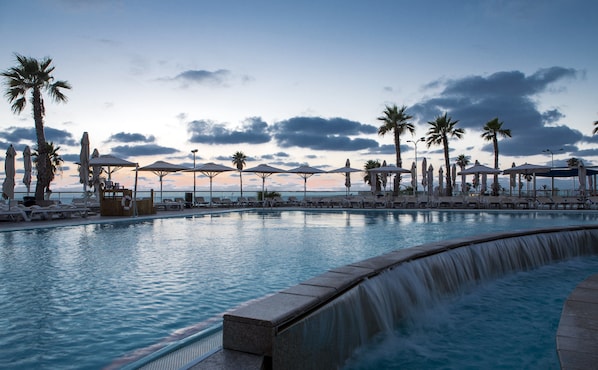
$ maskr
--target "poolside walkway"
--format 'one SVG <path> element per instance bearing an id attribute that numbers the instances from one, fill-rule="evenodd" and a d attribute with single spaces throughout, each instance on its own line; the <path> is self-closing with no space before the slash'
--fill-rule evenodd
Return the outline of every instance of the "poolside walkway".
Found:
<path id="1" fill-rule="evenodd" d="M 567 299 L 564 305 L 556 337 L 557 349 L 561 366 L 561 369 L 568 370 L 579 369 L 588 369 L 595 368 L 598 363 L 598 274 L 595 274 L 579 284 Z"/>

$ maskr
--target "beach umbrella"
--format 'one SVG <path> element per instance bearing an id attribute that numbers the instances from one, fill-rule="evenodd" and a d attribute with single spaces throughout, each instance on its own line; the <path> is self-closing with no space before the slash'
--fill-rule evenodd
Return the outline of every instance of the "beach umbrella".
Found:
<path id="1" fill-rule="evenodd" d="M 413 190 L 414 196 L 417 195 L 417 182 L 418 184 L 417 177 L 417 166 L 415 160 L 413 163 L 412 161 L 411 171 L 411 175 L 412 177 L 411 182 Z"/>
<path id="2" fill-rule="evenodd" d="M 434 176 L 433 171 L 433 167 L 431 163 L 429 167 L 428 166 L 427 177 L 428 195 L 431 196 L 433 195 L 433 180 Z"/>
<path id="3" fill-rule="evenodd" d="M 422 160 L 422 173 L 421 171 L 422 178 L 422 182 L 421 182 L 424 189 L 425 191 L 427 184 L 427 161 L 425 157 Z"/>
<path id="4" fill-rule="evenodd" d="M 223 172 L 234 171 L 237 169 L 226 166 L 210 162 L 199 166 L 193 170 L 203 174 L 209 178 L 210 182 L 210 206 L 212 206 L 212 186 L 213 178 Z"/>
<path id="5" fill-rule="evenodd" d="M 5 199 L 14 199 L 14 195 L 15 179 L 14 181 L 15 173 L 15 162 L 16 152 L 12 144 L 11 144 L 6 152 L 5 165 L 5 175 L 6 177 L 3 183 L 2 190 L 3 194 L 2 194 Z"/>
<path id="6" fill-rule="evenodd" d="M 23 152 L 24 172 L 23 182 L 26 186 L 27 190 L 27 194 L 28 196 L 30 192 L 30 188 L 32 177 L 32 168 L 31 151 L 29 146 L 26 146 Z"/>
<path id="7" fill-rule="evenodd" d="M 111 174 L 124 167 L 137 167 L 137 164 L 111 155 L 100 155 L 97 157 L 92 157 L 89 162 L 89 165 L 103 167 L 107 167 L 108 181 L 111 181 Z"/>
<path id="8" fill-rule="evenodd" d="M 384 192 L 386 192 L 386 188 L 388 180 L 388 178 L 390 175 L 390 173 L 386 173 L 380 173 L 382 186 L 383 186 Z M 387 164 L 386 160 L 384 160 L 381 167 L 386 167 L 387 165 Z"/>
<path id="9" fill-rule="evenodd" d="M 348 196 L 351 185 L 351 181 L 350 174 L 354 172 L 359 172 L 363 171 L 361 169 L 351 168 L 349 159 L 347 159 L 344 167 L 342 167 L 332 170 L 328 171 L 328 173 L 340 173 L 344 174 L 345 178 L 346 195 Z"/>
<path id="10" fill-rule="evenodd" d="M 389 174 L 393 174 L 397 175 L 401 173 L 409 173 L 412 171 L 390 164 L 392 165 L 384 165 L 380 167 L 369 169 L 370 173 L 376 175 L 381 174 L 383 179 L 389 175 Z"/>
<path id="11" fill-rule="evenodd" d="M 253 172 L 262 179 L 262 203 L 265 207 L 265 179 L 275 173 L 286 173 L 285 170 L 274 167 L 267 164 L 260 164 L 260 165 L 247 169 L 243 170 L 243 172 Z"/>
<path id="12" fill-rule="evenodd" d="M 511 167 L 503 171 L 503 174 L 519 174 L 521 180 L 521 176 L 525 176 L 526 178 L 533 177 L 533 195 L 535 199 L 536 193 L 535 187 L 536 181 L 536 173 L 547 173 L 551 171 L 551 167 L 542 165 L 538 165 L 525 163 L 523 165 Z M 521 182 L 520 180 L 519 197 L 521 194 Z M 529 186 L 528 181 L 526 186 Z"/>
<path id="13" fill-rule="evenodd" d="M 302 166 L 286 171 L 289 173 L 293 173 L 297 174 L 302 178 L 304 179 L 304 200 L 306 197 L 306 187 L 307 179 L 314 175 L 314 174 L 325 173 L 323 170 L 306 165 L 302 165 Z"/>
<path id="14" fill-rule="evenodd" d="M 439 169 L 439 178 L 438 193 L 439 195 L 443 194 L 443 177 L 444 179 L 443 172 L 444 172 L 442 166 Z"/>
<path id="15" fill-rule="evenodd" d="M 147 171 L 152 172 L 159 177 L 160 187 L 160 200 L 163 201 L 163 178 L 170 173 L 186 170 L 189 168 L 181 165 L 173 164 L 163 161 L 157 161 L 149 165 L 143 166 L 138 168 L 138 171 Z"/>
<path id="16" fill-rule="evenodd" d="M 456 177 L 457 173 L 456 164 L 453 164 L 452 167 L 451 177 L 452 179 L 452 188 L 455 189 L 456 187 Z"/>
<path id="17" fill-rule="evenodd" d="M 84 132 L 81 141 L 81 149 L 79 159 L 79 175 L 80 183 L 83 184 L 83 192 L 86 193 L 89 182 L 89 172 L 90 150 L 90 144 L 89 139 L 88 132 Z"/>
<path id="18" fill-rule="evenodd" d="M 91 182 L 93 186 L 94 190 L 94 193 L 96 193 L 96 197 L 98 196 L 98 192 L 100 183 L 100 177 L 102 170 L 102 166 L 96 165 L 94 165 L 90 168 L 92 168 L 92 177 Z M 91 156 L 92 159 L 100 157 L 98 149 L 94 149 Z M 91 158 L 90 161 L 91 163 Z"/>
<path id="19" fill-rule="evenodd" d="M 472 167 L 463 170 L 458 174 L 465 175 L 474 175 L 473 184 L 474 188 L 477 188 L 480 184 L 480 176 L 486 174 L 486 175 L 491 174 L 499 174 L 501 171 L 498 169 L 496 169 L 480 164 L 477 159 Z"/>

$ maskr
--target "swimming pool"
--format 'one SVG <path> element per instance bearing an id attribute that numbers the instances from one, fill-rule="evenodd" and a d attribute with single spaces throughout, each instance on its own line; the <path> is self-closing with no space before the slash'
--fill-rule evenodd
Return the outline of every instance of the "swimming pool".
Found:
<path id="1" fill-rule="evenodd" d="M 117 367 L 125 356 L 134 358 L 134 351 L 178 338 L 183 334 L 211 325 L 224 312 L 242 303 L 288 287 L 332 268 L 394 250 L 436 240 L 507 230 L 597 223 L 598 212 L 521 212 L 407 211 L 334 211 L 253 211 L 222 213 L 190 217 L 65 227 L 0 233 L 0 325 L 6 329 L 0 338 L 0 366 L 14 368 L 88 368 Z"/>

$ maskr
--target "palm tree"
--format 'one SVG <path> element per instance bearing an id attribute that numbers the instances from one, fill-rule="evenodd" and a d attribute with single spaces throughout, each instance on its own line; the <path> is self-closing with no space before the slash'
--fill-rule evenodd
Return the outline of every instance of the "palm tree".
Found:
<path id="1" fill-rule="evenodd" d="M 455 163 L 458 167 L 459 165 L 460 171 L 466 170 L 465 169 L 470 163 L 470 156 L 468 156 L 464 154 L 460 154 L 457 158 Z M 466 189 L 466 186 L 468 185 L 463 186 L 462 184 L 462 189 Z M 463 181 L 463 177 L 462 175 L 462 179 Z"/>
<path id="2" fill-rule="evenodd" d="M 434 121 L 427 122 L 431 125 L 427 133 L 426 142 L 428 148 L 432 145 L 443 145 L 446 173 L 446 195 L 451 197 L 452 193 L 451 171 L 449 153 L 449 138 L 454 137 L 461 139 L 465 131 L 463 129 L 454 127 L 460 121 L 454 121 L 445 113 L 444 115 L 436 117 Z"/>
<path id="3" fill-rule="evenodd" d="M 45 113 L 42 89 L 56 102 L 66 102 L 67 98 L 60 90 L 72 88 L 67 81 L 54 81 L 52 73 L 56 67 L 51 67 L 52 59 L 46 57 L 40 61 L 36 59 L 15 54 L 18 65 L 0 73 L 6 80 L 7 89 L 5 94 L 8 100 L 12 104 L 11 109 L 16 114 L 20 114 L 26 106 L 27 98 L 27 92 L 31 90 L 31 100 L 37 140 L 38 155 L 45 160 L 37 160 L 37 180 L 35 194 L 36 200 L 44 200 L 44 189 L 49 189 L 49 185 L 52 180 L 52 175 L 48 166 L 50 159 L 44 131 L 44 119 Z"/>
<path id="4" fill-rule="evenodd" d="M 58 153 L 58 150 L 60 150 L 60 146 L 54 147 L 54 142 L 46 142 L 46 148 L 45 152 L 47 153 L 46 160 L 46 168 L 48 168 L 49 177 L 49 181 L 44 191 L 46 193 L 51 193 L 50 184 L 55 178 L 55 175 L 62 170 L 61 166 L 64 161 Z M 39 169 L 39 150 L 36 148 L 32 154 L 32 160 L 37 166 Z"/>
<path id="5" fill-rule="evenodd" d="M 364 182 L 369 185 L 372 186 L 371 181 L 371 175 L 369 171 L 370 170 L 372 169 L 381 167 L 380 161 L 376 160 L 369 160 L 365 163 L 364 168 L 366 173 L 364 176 Z M 376 192 L 380 192 L 382 188 L 382 185 L 380 176 L 376 175 L 375 178 L 376 178 L 376 182 L 375 186 Z"/>
<path id="6" fill-rule="evenodd" d="M 242 171 L 245 165 L 246 165 L 246 161 L 247 157 L 246 156 L 243 152 L 239 151 L 235 152 L 232 157 L 232 162 L 236 167 L 239 172 L 240 180 L 240 194 L 241 198 L 243 196 L 242 183 Z"/>
<path id="7" fill-rule="evenodd" d="M 388 133 L 392 132 L 394 136 L 394 142 L 396 154 L 396 163 L 397 167 L 402 167 L 402 163 L 400 145 L 400 136 L 408 130 L 412 135 L 415 131 L 414 125 L 408 121 L 414 118 L 405 112 L 407 106 L 403 106 L 399 109 L 396 105 L 391 106 L 393 107 L 387 106 L 383 113 L 383 116 L 376 118 L 384 123 L 379 127 L 378 132 L 379 135 L 383 136 Z M 401 177 L 398 174 L 395 178 L 393 190 L 395 195 L 398 195 Z"/>
<path id="8" fill-rule="evenodd" d="M 487 122 L 483 128 L 484 131 L 481 136 L 483 138 L 487 141 L 492 141 L 493 145 L 494 153 L 494 168 L 499 170 L 499 159 L 498 140 L 498 136 L 511 138 L 511 129 L 503 129 L 502 126 L 504 122 L 500 122 L 497 117 Z M 492 195 L 498 195 L 499 184 L 498 183 L 498 174 L 494 174 L 494 179 L 492 187 Z"/>
<path id="9" fill-rule="evenodd" d="M 594 124 L 593 135 L 594 135 L 598 133 L 598 121 L 594 121 L 593 126 Z"/>

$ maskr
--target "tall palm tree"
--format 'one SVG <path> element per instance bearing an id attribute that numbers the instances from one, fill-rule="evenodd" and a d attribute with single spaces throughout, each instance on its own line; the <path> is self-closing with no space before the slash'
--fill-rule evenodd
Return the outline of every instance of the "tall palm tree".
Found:
<path id="1" fill-rule="evenodd" d="M 48 168 L 49 178 L 50 180 L 44 190 L 45 193 L 51 193 L 50 184 L 55 178 L 56 174 L 62 171 L 61 165 L 62 165 L 64 161 L 58 153 L 60 146 L 55 147 L 53 142 L 46 142 L 46 148 L 45 152 L 47 153 L 46 160 L 46 168 Z M 32 154 L 32 161 L 37 165 L 40 158 L 39 154 L 39 150 L 36 148 Z"/>
<path id="2" fill-rule="evenodd" d="M 406 106 L 402 106 L 400 109 L 395 105 L 391 106 L 386 106 L 383 116 L 376 118 L 384 123 L 379 127 L 378 132 L 379 135 L 383 136 L 388 133 L 393 133 L 396 156 L 396 163 L 397 167 L 402 167 L 402 163 L 400 145 L 400 136 L 408 130 L 412 135 L 415 131 L 414 124 L 407 122 L 413 118 L 411 115 L 406 114 Z M 396 175 L 393 189 L 396 196 L 399 189 L 401 177 Z"/>
<path id="3" fill-rule="evenodd" d="M 427 122 L 431 126 L 427 132 L 426 143 L 428 148 L 432 145 L 443 145 L 446 173 L 446 195 L 451 197 L 452 193 L 451 171 L 449 153 L 449 140 L 452 136 L 461 139 L 465 131 L 460 128 L 456 128 L 456 124 L 460 121 L 454 121 L 446 114 L 439 116 L 433 121 Z"/>
<path id="4" fill-rule="evenodd" d="M 494 153 L 494 168 L 499 170 L 499 157 L 498 140 L 498 136 L 511 138 L 511 129 L 503 129 L 502 126 L 504 122 L 500 122 L 497 117 L 485 123 L 483 128 L 483 132 L 480 136 L 487 141 L 492 141 L 493 145 Z M 494 174 L 494 179 L 492 187 L 492 195 L 498 195 L 499 184 L 498 183 L 498 174 Z"/>
<path id="5" fill-rule="evenodd" d="M 15 54 L 18 65 L 0 73 L 6 80 L 7 89 L 5 94 L 8 100 L 12 104 L 11 109 L 16 114 L 20 114 L 26 106 L 27 98 L 27 92 L 31 90 L 31 100 L 37 140 L 38 155 L 45 160 L 37 160 L 37 180 L 35 194 L 36 200 L 44 200 L 44 190 L 49 188 L 52 177 L 48 164 L 50 160 L 44 132 L 44 120 L 45 112 L 42 94 L 43 89 L 55 102 L 66 102 L 67 98 L 60 90 L 72 88 L 68 82 L 59 80 L 55 81 L 52 75 L 55 67 L 51 66 L 52 59 L 46 57 L 40 61 L 36 59 Z"/>
<path id="6" fill-rule="evenodd" d="M 239 172 L 240 180 L 240 194 L 241 198 L 243 196 L 242 183 L 242 171 L 245 165 L 246 165 L 246 161 L 247 157 L 246 156 L 243 152 L 239 151 L 235 152 L 232 157 L 232 162 Z"/>
<path id="7" fill-rule="evenodd" d="M 371 181 L 371 175 L 369 171 L 370 170 L 372 169 L 381 167 L 380 161 L 376 160 L 369 160 L 365 163 L 364 167 L 365 171 L 364 180 L 364 182 L 369 185 L 372 186 Z M 380 176 L 376 175 L 375 178 L 376 184 L 374 184 L 376 191 L 376 192 L 380 192 L 382 188 L 382 182 Z"/>

